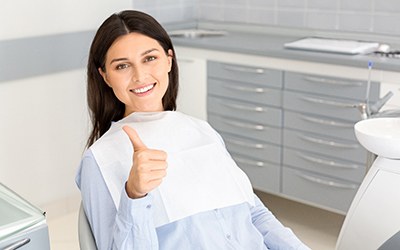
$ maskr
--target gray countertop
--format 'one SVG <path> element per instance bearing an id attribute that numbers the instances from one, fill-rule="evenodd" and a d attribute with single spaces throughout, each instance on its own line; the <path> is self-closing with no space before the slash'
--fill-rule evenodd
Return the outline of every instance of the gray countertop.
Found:
<path id="1" fill-rule="evenodd" d="M 299 50 L 287 49 L 283 47 L 284 43 L 294 41 L 303 37 L 300 34 L 290 35 L 275 34 L 262 32 L 249 32 L 234 30 L 230 30 L 225 36 L 219 36 L 192 38 L 173 37 L 172 39 L 175 46 L 180 46 L 197 48 L 215 50 L 228 52 L 249 54 L 254 55 L 272 57 L 286 59 L 316 62 L 364 68 L 368 68 L 368 62 L 372 60 L 375 69 L 390 71 L 400 72 L 400 58 L 395 59 L 391 58 L 381 57 L 373 54 L 367 55 L 350 55 Z"/>

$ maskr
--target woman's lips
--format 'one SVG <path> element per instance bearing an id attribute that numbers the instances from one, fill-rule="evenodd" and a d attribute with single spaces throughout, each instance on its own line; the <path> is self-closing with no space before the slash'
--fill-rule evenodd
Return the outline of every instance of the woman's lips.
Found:
<path id="1" fill-rule="evenodd" d="M 138 88 L 130 90 L 132 92 L 136 94 L 141 95 L 146 93 L 153 89 L 156 84 L 157 83 L 152 83 L 154 84 L 151 84 Z"/>

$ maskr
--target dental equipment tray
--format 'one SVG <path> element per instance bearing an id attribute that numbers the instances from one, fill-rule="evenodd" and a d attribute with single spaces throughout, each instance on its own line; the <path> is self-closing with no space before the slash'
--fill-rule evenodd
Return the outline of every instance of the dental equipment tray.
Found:
<path id="1" fill-rule="evenodd" d="M 291 42 L 285 43 L 283 47 L 290 49 L 306 50 L 311 51 L 329 52 L 332 53 L 349 54 L 353 55 L 358 54 L 365 54 L 373 52 L 377 50 L 379 46 L 379 43 L 375 42 L 358 41 L 354 40 L 335 39 L 315 37 L 309 37 Z"/>

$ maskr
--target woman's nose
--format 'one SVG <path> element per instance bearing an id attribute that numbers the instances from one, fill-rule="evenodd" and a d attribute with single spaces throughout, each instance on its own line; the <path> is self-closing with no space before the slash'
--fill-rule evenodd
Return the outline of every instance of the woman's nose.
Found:
<path id="1" fill-rule="evenodd" d="M 133 73 L 132 77 L 132 81 L 135 83 L 145 83 L 146 76 L 148 75 L 145 69 L 146 68 L 138 66 L 140 67 L 135 67 Z"/>

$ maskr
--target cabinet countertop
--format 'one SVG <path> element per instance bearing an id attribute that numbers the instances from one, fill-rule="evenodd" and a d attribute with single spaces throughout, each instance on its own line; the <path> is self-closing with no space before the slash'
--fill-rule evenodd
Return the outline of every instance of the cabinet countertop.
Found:
<path id="1" fill-rule="evenodd" d="M 287 35 L 259 32 L 248 32 L 235 30 L 233 31 L 228 31 L 226 35 L 194 38 L 171 37 L 175 46 L 189 47 L 229 52 L 246 54 L 284 59 L 317 62 L 329 64 L 367 68 L 369 61 L 372 61 L 374 69 L 389 71 L 400 72 L 400 59 L 382 57 L 372 54 L 368 55 L 352 55 L 329 53 L 288 49 L 284 48 L 285 43 L 294 41 L 303 37 L 299 35 Z"/>

